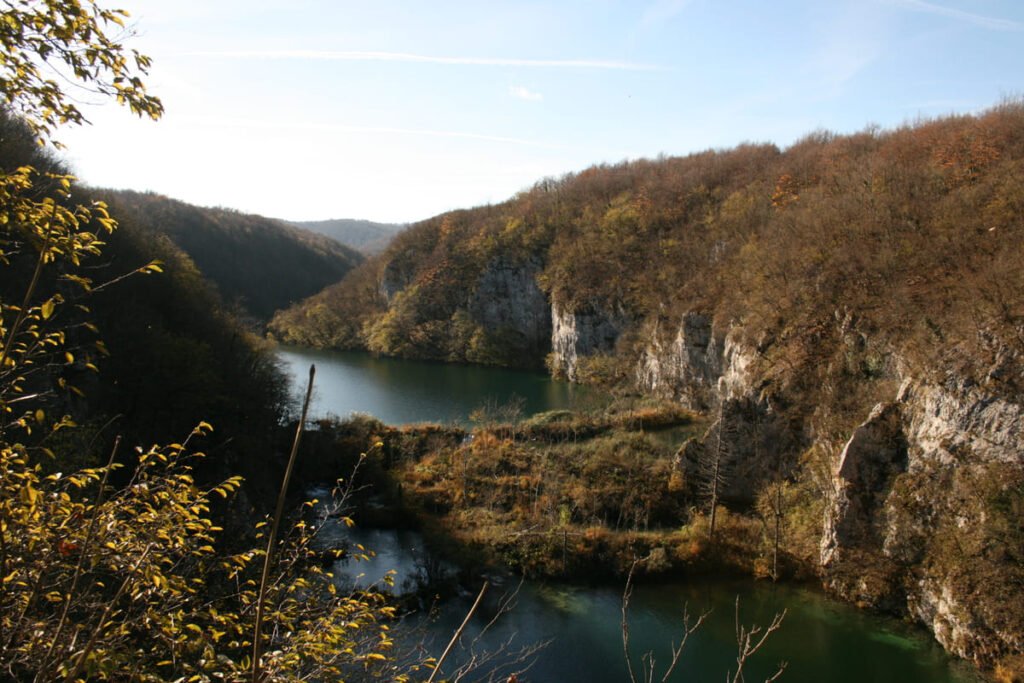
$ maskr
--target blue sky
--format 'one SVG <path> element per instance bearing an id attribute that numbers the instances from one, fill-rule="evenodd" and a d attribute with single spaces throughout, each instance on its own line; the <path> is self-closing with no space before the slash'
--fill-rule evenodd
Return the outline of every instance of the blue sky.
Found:
<path id="1" fill-rule="evenodd" d="M 873 124 L 891 128 L 924 117 L 980 111 L 1007 97 L 1024 96 L 1024 0 L 568 0 L 559 2 L 287 0 L 124 0 L 114 4 L 130 11 L 138 33 L 129 44 L 154 58 L 150 89 L 163 99 L 167 112 L 160 122 L 139 121 L 112 105 L 88 109 L 93 125 L 61 134 L 76 174 L 92 185 L 156 191 L 185 201 L 298 220 L 346 217 L 398 222 L 422 219 L 450 209 L 501 201 L 544 177 L 632 158 L 682 154 L 749 141 L 786 145 L 817 128 L 849 133 Z"/>

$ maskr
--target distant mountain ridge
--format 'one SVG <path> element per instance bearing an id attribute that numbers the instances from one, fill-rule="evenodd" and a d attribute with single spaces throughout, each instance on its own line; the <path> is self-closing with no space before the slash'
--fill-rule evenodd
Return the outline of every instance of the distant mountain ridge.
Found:
<path id="1" fill-rule="evenodd" d="M 327 219 L 329 220 L 298 222 L 300 221 L 286 221 L 287 223 L 312 232 L 327 236 L 346 246 L 350 247 L 367 255 L 372 255 L 382 252 L 390 241 L 392 237 L 406 228 L 409 224 L 381 223 L 367 220 L 351 219 Z"/>
<path id="2" fill-rule="evenodd" d="M 360 253 L 324 235 L 309 231 L 283 221 L 221 208 L 198 207 L 157 194 L 122 191 L 109 191 L 108 200 L 118 216 L 136 215 L 139 223 L 158 233 L 164 234 L 193 260 L 199 271 L 215 285 L 225 301 L 259 320 L 268 320 L 277 311 L 305 298 L 338 281 L 364 259 Z"/>

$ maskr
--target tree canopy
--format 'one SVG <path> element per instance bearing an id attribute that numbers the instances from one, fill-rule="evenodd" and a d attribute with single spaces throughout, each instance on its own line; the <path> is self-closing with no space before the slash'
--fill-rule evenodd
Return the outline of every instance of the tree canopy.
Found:
<path id="1" fill-rule="evenodd" d="M 276 551 L 227 549 L 211 513 L 217 502 L 237 495 L 241 482 L 237 476 L 201 485 L 193 472 L 203 456 L 193 449 L 213 428 L 203 421 L 166 446 L 134 447 L 117 438 L 98 466 L 79 466 L 95 461 L 96 439 L 78 438 L 71 414 L 98 391 L 99 360 L 110 353 L 88 307 L 125 278 L 149 275 L 157 282 L 168 264 L 185 273 L 182 265 L 147 261 L 113 274 L 96 264 L 118 237 L 105 203 L 82 198 L 73 178 L 54 169 L 45 157 L 31 156 L 0 168 L 0 559 L 0 670 L 15 680 L 280 680 L 349 678 L 353 675 L 405 678 L 388 660 L 392 642 L 386 626 L 393 612 L 378 594 L 338 592 L 330 574 L 309 561 L 314 526 L 299 522 L 277 545 Z M 76 0 L 3 1 L 0 11 L 0 89 L 9 110 L 22 116 L 20 125 L 5 119 L 0 129 L 15 136 L 19 125 L 41 142 L 51 141 L 61 125 L 85 122 L 74 94 L 81 88 L 121 103 L 137 114 L 158 118 L 162 111 L 159 100 L 147 94 L 143 81 L 150 59 L 125 47 L 111 31 L 120 31 L 127 13 Z M 278 558 L 266 591 L 266 613 L 261 620 L 254 613 L 259 562 L 265 554 Z M 143 366 L 137 385 L 158 393 L 173 407 L 169 376 L 154 376 Z M 212 347 L 169 328 L 158 338 L 187 344 L 194 362 Z M 256 662 L 251 656 L 258 633 L 268 645 Z M 137 238 L 128 245 L 142 249 L 133 259 L 150 250 Z M 150 329 L 154 320 L 136 319 L 133 324 Z M 122 306 L 139 312 L 138 302 L 121 302 Z M 181 252 L 163 250 L 177 260 Z"/>
<path id="2" fill-rule="evenodd" d="M 125 10 L 105 10 L 91 0 L 4 0 L 0 14 L 0 44 L 4 48 L 0 57 L 0 91 L 7 105 L 19 113 L 41 140 L 50 140 L 58 127 L 67 123 L 80 124 L 87 121 L 78 105 L 77 95 L 82 91 L 94 93 L 128 107 L 133 113 L 155 119 L 163 113 L 162 102 L 147 92 L 143 81 L 151 64 L 150 58 L 126 47 L 122 41 L 131 34 L 124 25 L 129 15 Z"/>

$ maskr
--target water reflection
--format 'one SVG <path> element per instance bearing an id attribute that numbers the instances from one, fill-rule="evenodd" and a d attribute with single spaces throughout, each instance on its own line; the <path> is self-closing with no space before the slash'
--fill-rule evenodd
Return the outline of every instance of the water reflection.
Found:
<path id="1" fill-rule="evenodd" d="M 952 661 L 924 631 L 898 621 L 870 614 L 831 600 L 813 589 L 765 583 L 703 579 L 636 586 L 631 602 L 630 625 L 635 667 L 643 653 L 651 652 L 662 672 L 670 658 L 669 643 L 680 641 L 685 607 L 694 619 L 700 612 L 711 612 L 702 627 L 692 635 L 672 681 L 720 680 L 735 663 L 735 609 L 738 596 L 742 624 L 768 624 L 777 612 L 788 611 L 782 627 L 746 667 L 746 680 L 765 680 L 785 661 L 784 682 L 966 683 L 981 680 L 969 666 Z M 473 651 L 512 649 L 550 640 L 522 681 L 578 681 L 618 683 L 627 679 L 621 640 L 621 591 L 618 587 L 524 582 L 518 589 L 514 578 L 498 579 L 466 631 L 465 640 L 479 639 Z M 429 556 L 418 534 L 383 530 L 343 530 L 344 538 L 375 546 L 378 555 L 370 562 L 336 566 L 336 570 L 365 583 L 392 567 L 398 571 L 399 584 L 417 580 Z M 433 616 L 418 615 L 413 618 L 417 643 L 425 630 L 430 641 L 442 648 L 467 612 L 476 594 L 466 590 L 462 596 L 445 602 Z M 514 605 L 485 632 L 485 628 L 502 610 L 503 601 L 514 592 Z M 467 649 L 455 653 L 452 668 L 472 656 Z"/>
<path id="2" fill-rule="evenodd" d="M 720 680 L 735 661 L 735 598 L 740 595 L 742 623 L 768 624 L 776 612 L 787 609 L 785 622 L 747 669 L 747 680 L 764 680 L 783 661 L 789 663 L 781 680 L 789 682 L 908 682 L 963 683 L 980 680 L 969 666 L 953 662 L 925 632 L 897 621 L 874 616 L 830 600 L 813 590 L 763 583 L 702 580 L 636 587 L 632 600 L 631 635 L 636 658 L 650 650 L 662 668 L 669 659 L 669 642 L 679 639 L 683 606 L 688 605 L 692 615 L 710 608 L 711 616 L 692 638 L 672 680 Z M 539 374 L 496 369 L 374 358 L 366 354 L 281 349 L 280 355 L 294 374 L 303 378 L 310 362 L 318 364 L 318 398 L 315 414 L 368 412 L 393 425 L 426 420 L 464 423 L 469 413 L 488 401 L 501 403 L 516 395 L 525 397 L 525 413 L 570 407 L 588 394 Z M 518 592 L 514 608 L 481 637 L 481 648 L 497 650 L 513 639 L 521 646 L 551 640 L 551 645 L 539 653 L 534 668 L 520 680 L 618 682 L 626 678 L 620 629 L 621 588 L 526 582 Z M 333 568 L 347 585 L 367 586 L 394 569 L 399 590 L 409 590 L 425 577 L 451 566 L 429 555 L 419 534 L 384 530 L 349 529 L 338 523 L 327 525 L 322 532 L 323 548 L 358 543 L 377 553 L 369 562 L 337 562 Z M 461 597 L 445 602 L 433 617 L 417 616 L 419 626 L 431 633 L 442 648 L 463 619 L 479 586 L 470 586 Z M 466 639 L 475 638 L 501 609 L 501 598 L 515 582 L 493 588 L 467 630 Z M 662 436 L 673 445 L 686 435 L 668 433 Z M 453 665 L 472 656 L 464 649 L 456 654 Z"/>
<path id="3" fill-rule="evenodd" d="M 601 400 L 599 392 L 583 387 L 553 380 L 543 373 L 489 367 L 436 363 L 377 357 L 361 352 L 320 351 L 293 347 L 280 347 L 278 354 L 299 390 L 303 390 L 309 364 L 316 363 L 317 373 L 312 414 L 316 416 L 334 415 L 346 417 L 353 413 L 369 413 L 389 424 L 405 424 L 425 421 L 466 424 L 471 412 L 486 404 L 501 406 L 518 398 L 523 400 L 523 414 L 528 415 L 548 410 L 571 408 L 584 402 Z"/>

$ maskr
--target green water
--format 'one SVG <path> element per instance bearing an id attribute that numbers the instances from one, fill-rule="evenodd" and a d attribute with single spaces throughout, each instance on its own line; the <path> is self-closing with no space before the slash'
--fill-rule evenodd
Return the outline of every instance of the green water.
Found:
<path id="1" fill-rule="evenodd" d="M 721 681 L 736 666 L 736 599 L 742 626 L 767 625 L 777 613 L 786 612 L 781 626 L 745 666 L 745 681 L 763 681 L 785 663 L 783 682 L 967 683 L 980 680 L 969 665 L 952 660 L 924 630 L 900 621 L 871 614 L 832 600 L 813 588 L 753 581 L 701 579 L 635 586 L 629 616 L 633 665 L 638 672 L 645 652 L 654 655 L 659 681 L 670 659 L 669 646 L 681 638 L 684 606 L 693 617 L 709 611 L 706 621 L 690 638 L 670 681 Z M 622 644 L 621 618 L 622 586 L 595 586 L 525 581 L 521 585 L 512 577 L 489 577 L 493 583 L 469 625 L 446 673 L 469 658 L 544 642 L 549 644 L 527 660 L 532 665 L 519 681 L 585 681 L 589 683 L 616 683 L 628 680 Z M 379 553 L 372 561 L 334 567 L 342 585 L 372 585 L 388 570 L 396 570 L 396 591 L 412 589 L 430 555 L 421 536 L 412 531 L 341 529 L 336 532 Z M 415 614 L 399 642 L 426 643 L 426 653 L 440 653 L 469 610 L 475 596 L 468 594 L 442 603 L 431 618 Z M 500 603 L 517 590 L 511 609 L 498 617 Z M 515 661 L 500 671 L 503 679 L 523 665 Z M 490 665 L 499 666 L 515 656 L 497 656 Z"/>
<path id="2" fill-rule="evenodd" d="M 660 679 L 668 662 L 670 643 L 680 640 L 684 604 L 694 614 L 711 610 L 705 624 L 691 637 L 671 681 L 722 681 L 735 663 L 735 601 L 739 595 L 741 623 L 768 624 L 775 613 L 787 610 L 783 624 L 747 666 L 745 681 L 762 681 L 786 661 L 783 682 L 964 683 L 977 680 L 971 667 L 952 661 L 923 629 L 871 614 L 829 599 L 816 590 L 761 582 L 705 580 L 636 586 L 630 615 L 633 661 L 638 672 L 642 654 L 652 652 Z M 538 373 L 378 358 L 362 353 L 322 352 L 283 347 L 279 354 L 291 373 L 304 383 L 310 362 L 317 365 L 316 415 L 368 412 L 391 424 L 427 421 L 465 423 L 470 412 L 486 403 L 501 404 L 516 396 L 524 398 L 523 414 L 568 407 L 600 399 Z M 610 683 L 628 680 L 621 637 L 621 587 L 552 584 L 524 582 L 512 608 L 484 633 L 484 627 L 497 614 L 500 598 L 515 586 L 515 580 L 507 579 L 491 588 L 453 657 L 453 664 L 503 648 L 512 649 L 548 641 L 519 681 Z M 386 570 L 398 570 L 397 585 L 412 584 L 436 565 L 417 533 L 339 528 L 331 532 L 379 552 L 375 560 L 352 567 L 336 566 L 336 573 L 361 586 L 375 583 Z M 426 651 L 437 656 L 465 616 L 474 596 L 468 594 L 440 605 L 430 620 L 423 616 L 410 619 L 417 627 L 407 641 L 432 643 Z M 492 667 L 504 661 L 501 657 L 491 661 Z M 503 675 L 520 667 L 514 663 Z"/>
<path id="3" fill-rule="evenodd" d="M 514 401 L 522 401 L 522 414 L 529 415 L 549 410 L 583 406 L 599 399 L 598 393 L 566 382 L 555 381 L 543 373 L 487 367 L 438 363 L 378 357 L 362 352 L 319 351 L 294 347 L 280 347 L 278 354 L 295 383 L 303 385 L 295 389 L 296 395 L 303 391 L 310 363 L 317 367 L 312 415 L 347 417 L 353 413 L 367 413 L 393 425 L 428 421 L 432 422 L 466 424 L 471 413 L 484 406 L 502 406 Z"/>

